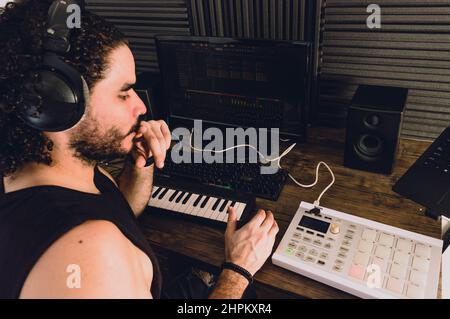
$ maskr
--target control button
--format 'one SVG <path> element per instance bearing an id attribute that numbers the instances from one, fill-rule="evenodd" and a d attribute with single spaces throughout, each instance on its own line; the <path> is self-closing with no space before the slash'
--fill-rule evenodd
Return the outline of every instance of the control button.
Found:
<path id="1" fill-rule="evenodd" d="M 411 240 L 403 239 L 398 239 L 396 248 L 399 250 L 403 251 L 403 252 L 407 253 L 411 252 L 412 245 L 412 241 Z"/>
<path id="2" fill-rule="evenodd" d="M 331 241 L 331 242 L 335 241 L 334 238 L 328 237 L 327 240 Z"/>
<path id="3" fill-rule="evenodd" d="M 393 263 L 390 270 L 390 275 L 399 279 L 404 279 L 406 276 L 407 269 L 405 266 Z"/>
<path id="4" fill-rule="evenodd" d="M 429 267 L 429 261 L 415 256 L 413 259 L 412 268 L 417 270 L 421 270 L 425 272 L 427 272 Z"/>
<path id="5" fill-rule="evenodd" d="M 342 243 L 342 245 L 349 246 L 351 246 L 352 242 L 348 240 L 344 240 Z"/>
<path id="6" fill-rule="evenodd" d="M 336 266 L 337 265 L 343 265 L 344 263 L 342 260 L 338 259 L 335 261 Z"/>
<path id="7" fill-rule="evenodd" d="M 345 235 L 344 238 L 348 240 L 352 240 L 353 239 L 353 235 Z"/>
<path id="8" fill-rule="evenodd" d="M 419 256 L 425 259 L 429 259 L 431 255 L 431 251 L 430 247 L 422 244 L 416 244 L 415 253 L 415 255 Z"/>
<path id="9" fill-rule="evenodd" d="M 388 280 L 386 288 L 391 291 L 398 294 L 402 294 L 403 289 L 404 285 L 404 280 L 396 278 L 392 278 L 392 277 L 388 279 Z"/>
<path id="10" fill-rule="evenodd" d="M 350 223 L 349 228 L 356 229 L 356 225 L 352 224 L 351 225 Z"/>
<path id="11" fill-rule="evenodd" d="M 351 277 L 362 281 L 364 278 L 365 270 L 365 266 L 355 265 L 350 266 L 349 275 Z"/>
<path id="12" fill-rule="evenodd" d="M 382 246 L 377 246 L 376 250 L 375 251 L 375 256 L 376 256 L 383 259 L 388 259 L 390 255 L 391 251 L 391 248 L 386 247 Z"/>
<path id="13" fill-rule="evenodd" d="M 307 232 L 306 230 L 307 234 L 314 235 L 314 232 L 307 230 Z"/>
<path id="14" fill-rule="evenodd" d="M 410 281 L 418 286 L 425 286 L 427 277 L 427 274 L 423 272 L 415 270 L 412 270 L 410 276 Z"/>
<path id="15" fill-rule="evenodd" d="M 318 246 L 322 246 L 322 241 L 318 240 L 315 240 L 313 243 L 313 244 Z"/>
<path id="16" fill-rule="evenodd" d="M 288 247 L 293 249 L 297 248 L 297 245 L 295 243 L 291 242 L 288 244 Z"/>
<path id="17" fill-rule="evenodd" d="M 358 250 L 362 252 L 366 252 L 370 253 L 371 252 L 373 247 L 373 243 L 365 240 L 361 240 L 358 247 Z"/>
<path id="18" fill-rule="evenodd" d="M 326 264 L 324 261 L 320 260 L 316 263 L 322 266 Z"/>
<path id="19" fill-rule="evenodd" d="M 365 228 L 362 234 L 362 238 L 367 240 L 368 241 L 374 242 L 376 237 L 376 231 L 371 229 Z"/>
<path id="20" fill-rule="evenodd" d="M 386 273 L 387 263 L 384 258 L 374 257 L 372 261 L 372 263 L 379 266 L 382 273 Z"/>
<path id="21" fill-rule="evenodd" d="M 396 251 L 394 254 L 394 256 L 393 261 L 398 264 L 400 264 L 406 266 L 409 264 L 410 255 L 401 251 Z"/>
<path id="22" fill-rule="evenodd" d="M 421 299 L 424 298 L 424 290 L 421 288 L 413 284 L 409 284 L 407 290 L 407 297 L 412 298 L 417 298 Z"/>
<path id="23" fill-rule="evenodd" d="M 309 243 L 312 241 L 311 238 L 307 237 L 305 237 L 304 236 L 303 241 Z"/>
<path id="24" fill-rule="evenodd" d="M 343 258 L 343 259 L 347 257 L 346 254 L 340 253 L 337 255 L 339 258 Z"/>
<path id="25" fill-rule="evenodd" d="M 321 259 L 327 259 L 328 258 L 328 254 L 326 253 L 321 253 L 320 256 Z"/>
<path id="26" fill-rule="evenodd" d="M 324 245 L 324 248 L 329 249 L 333 248 L 331 247 L 333 246 L 329 243 L 328 243 Z"/>
<path id="27" fill-rule="evenodd" d="M 318 251 L 314 249 L 311 249 L 309 252 L 310 255 L 313 256 L 317 256 L 318 255 Z"/>
<path id="28" fill-rule="evenodd" d="M 371 255 L 367 253 L 363 253 L 357 252 L 359 253 L 356 253 L 353 260 L 354 264 L 356 264 L 364 267 L 367 266 L 368 263 Z"/>
<path id="29" fill-rule="evenodd" d="M 293 236 L 294 237 L 292 238 L 301 239 L 301 234 L 297 233 L 294 233 Z"/>
<path id="30" fill-rule="evenodd" d="M 333 234 L 338 234 L 340 231 L 340 226 L 337 224 L 333 224 L 335 223 L 331 224 L 330 228 L 330 232 Z"/>
<path id="31" fill-rule="evenodd" d="M 305 256 L 303 252 L 298 252 L 294 255 L 297 257 L 301 259 L 304 259 L 304 255 Z"/>
<path id="32" fill-rule="evenodd" d="M 354 231 L 350 229 L 348 229 L 347 232 L 347 234 L 352 235 L 354 235 L 355 231 Z"/>
<path id="33" fill-rule="evenodd" d="M 393 247 L 394 240 L 394 236 L 382 233 L 380 236 L 379 240 L 379 244 L 384 245 L 388 247 Z"/>
<path id="34" fill-rule="evenodd" d="M 315 258 L 308 256 L 307 256 L 305 260 L 308 262 L 313 262 L 313 263 L 317 260 Z"/>
<path id="35" fill-rule="evenodd" d="M 341 247 L 340 248 L 340 252 L 343 253 L 348 253 L 349 249 L 343 246 Z"/>
<path id="36" fill-rule="evenodd" d="M 343 271 L 342 270 L 342 266 L 338 265 L 334 265 L 336 266 L 333 266 L 333 270 L 339 272 Z"/>
<path id="37" fill-rule="evenodd" d="M 305 252 L 304 253 L 309 249 L 305 246 L 300 246 L 298 250 L 301 252 Z"/>
<path id="38" fill-rule="evenodd" d="M 294 253 L 294 249 L 290 248 L 286 248 L 285 253 L 288 255 L 293 255 Z"/>

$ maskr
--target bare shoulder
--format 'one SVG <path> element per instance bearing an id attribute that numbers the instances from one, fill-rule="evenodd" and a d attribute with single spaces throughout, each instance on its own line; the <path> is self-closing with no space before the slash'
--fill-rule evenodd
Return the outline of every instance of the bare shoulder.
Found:
<path id="1" fill-rule="evenodd" d="M 21 298 L 124 298 L 149 297 L 150 295 L 141 264 L 134 247 L 131 243 L 114 224 L 108 221 L 89 221 L 76 227 L 57 240 L 40 258 L 31 271 L 22 289 Z"/>

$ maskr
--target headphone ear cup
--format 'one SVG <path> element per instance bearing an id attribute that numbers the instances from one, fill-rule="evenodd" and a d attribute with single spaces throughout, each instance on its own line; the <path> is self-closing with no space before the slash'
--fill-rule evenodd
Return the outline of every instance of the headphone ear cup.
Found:
<path id="1" fill-rule="evenodd" d="M 69 129 L 79 122 L 85 113 L 86 102 L 89 98 L 89 91 L 86 83 L 82 76 L 73 68 L 60 60 L 55 54 L 54 56 L 47 57 L 46 63 L 41 69 L 36 72 L 38 80 L 30 85 L 31 80 L 25 85 L 26 89 L 25 99 L 27 100 L 26 106 L 21 117 L 28 125 L 39 130 L 52 132 L 63 131 Z"/>

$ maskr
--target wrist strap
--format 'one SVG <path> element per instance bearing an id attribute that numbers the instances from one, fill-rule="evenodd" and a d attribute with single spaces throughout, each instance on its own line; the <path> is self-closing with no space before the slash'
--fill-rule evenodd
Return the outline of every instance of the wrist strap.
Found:
<path id="1" fill-rule="evenodd" d="M 224 262 L 222 266 L 222 269 L 229 269 L 234 271 L 240 274 L 248 280 L 250 284 L 253 283 L 253 277 L 249 271 L 238 265 L 230 262 Z"/>

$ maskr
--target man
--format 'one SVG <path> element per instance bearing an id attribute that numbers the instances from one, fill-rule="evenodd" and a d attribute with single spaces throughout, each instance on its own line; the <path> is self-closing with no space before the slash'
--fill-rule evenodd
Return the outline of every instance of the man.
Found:
<path id="1" fill-rule="evenodd" d="M 138 121 L 147 109 L 132 88 L 136 80 L 134 59 L 123 35 L 102 19 L 83 11 L 81 28 L 70 35 L 70 51 L 63 57 L 66 63 L 77 69 L 85 79 L 89 89 L 89 98 L 85 115 L 75 126 L 60 132 L 39 131 L 25 124 L 21 116 L 30 102 L 23 95 L 25 79 L 42 60 L 42 39 L 46 26 L 47 13 L 51 1 L 27 0 L 8 4 L 4 13 L 0 15 L 0 163 L 0 173 L 4 176 L 0 196 L 0 298 L 143 298 L 160 297 L 161 280 L 157 261 L 144 237 L 136 225 L 135 219 L 146 207 L 152 188 L 153 165 L 145 168 L 146 159 L 152 155 L 157 167 L 162 168 L 171 140 L 169 129 L 163 121 Z M 237 269 L 223 269 L 209 298 L 240 298 L 248 284 L 247 272 L 254 275 L 270 255 L 278 229 L 272 213 L 260 210 L 248 224 L 236 231 L 236 213 L 233 209 L 229 211 L 228 225 L 225 235 L 225 261 L 238 265 Z M 98 167 L 98 162 L 119 158 L 131 154 L 134 163 L 127 162 L 117 184 L 107 172 Z M 71 274 L 80 274 L 80 280 L 70 281 Z"/>

